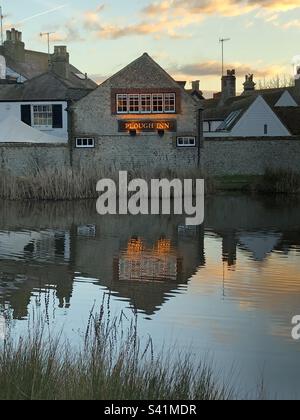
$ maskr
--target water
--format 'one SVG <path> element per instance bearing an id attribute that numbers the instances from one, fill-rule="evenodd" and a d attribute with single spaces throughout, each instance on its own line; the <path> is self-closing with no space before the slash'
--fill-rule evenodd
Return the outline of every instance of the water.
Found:
<path id="1" fill-rule="evenodd" d="M 122 311 L 129 316 L 133 308 L 138 310 L 139 331 L 143 338 L 151 335 L 157 347 L 170 345 L 175 350 L 192 352 L 195 357 L 213 359 L 218 372 L 226 376 L 234 365 L 235 385 L 249 395 L 254 395 L 263 375 L 267 390 L 271 396 L 300 398 L 300 341 L 293 341 L 291 335 L 293 315 L 300 314 L 300 200 L 281 198 L 220 195 L 206 199 L 205 225 L 200 227 L 185 227 L 183 218 L 176 216 L 97 216 L 94 202 L 60 203 L 1 203 L 0 216 L 0 341 L 3 334 L 5 317 L 12 319 L 12 327 L 16 334 L 27 330 L 28 318 L 35 307 L 48 308 L 47 316 L 52 327 L 59 332 L 62 328 L 71 341 L 80 340 L 78 330 L 84 330 L 91 308 L 100 306 L 104 294 L 111 294 L 110 311 L 117 315 Z"/>

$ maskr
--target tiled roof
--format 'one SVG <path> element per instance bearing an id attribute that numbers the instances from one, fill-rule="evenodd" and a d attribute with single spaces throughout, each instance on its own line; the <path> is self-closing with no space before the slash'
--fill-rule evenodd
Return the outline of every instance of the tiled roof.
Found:
<path id="1" fill-rule="evenodd" d="M 87 87 L 77 87 L 68 81 L 60 78 L 52 72 L 47 72 L 23 83 L 11 84 L 0 84 L 0 101 L 18 101 L 41 100 L 78 100 L 87 94 L 92 90 Z M 88 82 L 86 86 L 89 86 Z"/>

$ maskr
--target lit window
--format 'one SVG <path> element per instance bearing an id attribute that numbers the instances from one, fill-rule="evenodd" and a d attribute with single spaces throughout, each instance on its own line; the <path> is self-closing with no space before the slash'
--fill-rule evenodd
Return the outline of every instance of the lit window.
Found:
<path id="1" fill-rule="evenodd" d="M 34 105 L 33 108 L 33 125 L 39 127 L 52 127 L 53 123 L 53 120 L 52 105 Z"/>
<path id="2" fill-rule="evenodd" d="M 196 137 L 178 137 L 177 140 L 177 146 L 180 147 L 195 147 L 196 145 Z"/>
<path id="3" fill-rule="evenodd" d="M 129 96 L 128 94 L 129 109 L 129 113 L 139 113 L 139 95 L 137 94 L 130 94 Z"/>
<path id="4" fill-rule="evenodd" d="M 163 105 L 164 99 L 164 95 L 162 94 L 154 94 L 152 95 L 153 107 L 153 113 L 163 113 L 164 111 L 164 103 Z"/>
<path id="5" fill-rule="evenodd" d="M 152 99 L 151 94 L 141 94 L 140 105 L 141 103 L 141 113 L 151 113 L 152 109 Z"/>
<path id="6" fill-rule="evenodd" d="M 127 103 L 127 95 L 125 94 L 118 94 L 117 97 L 117 113 L 121 114 L 122 113 L 127 113 L 128 108 Z"/>
<path id="7" fill-rule="evenodd" d="M 176 109 L 176 97 L 174 93 L 169 93 L 164 95 L 164 112 L 167 113 L 175 113 Z"/>
<path id="8" fill-rule="evenodd" d="M 95 139 L 93 138 L 76 138 L 76 148 L 94 148 L 95 146 Z"/>

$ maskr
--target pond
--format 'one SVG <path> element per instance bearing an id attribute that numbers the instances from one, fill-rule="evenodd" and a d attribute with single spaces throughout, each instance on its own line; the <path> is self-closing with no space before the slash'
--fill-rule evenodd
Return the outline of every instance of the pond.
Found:
<path id="1" fill-rule="evenodd" d="M 175 351 L 190 352 L 196 357 L 213 359 L 218 373 L 227 377 L 233 369 L 234 384 L 245 394 L 254 396 L 263 376 L 267 392 L 273 397 L 300 398 L 300 341 L 292 340 L 292 318 L 300 313 L 300 201 L 283 197 L 221 194 L 205 198 L 205 224 L 198 227 L 186 227 L 182 216 L 98 216 L 94 202 L 56 203 L 22 203 L 2 202 L 0 210 L 0 338 L 6 322 L 10 319 L 11 329 L 17 334 L 26 332 L 33 308 L 47 309 L 47 318 L 53 329 L 64 332 L 72 342 L 79 339 L 79 330 L 85 329 L 92 306 L 99 307 L 104 295 L 110 294 L 110 313 L 117 315 L 123 311 L 129 319 L 133 309 L 138 312 L 138 330 L 143 337 L 151 336 L 157 348 L 170 346 Z"/>

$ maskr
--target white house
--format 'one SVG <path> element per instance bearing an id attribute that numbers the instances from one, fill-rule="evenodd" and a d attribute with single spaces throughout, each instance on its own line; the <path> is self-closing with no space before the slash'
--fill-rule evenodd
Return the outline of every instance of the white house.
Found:
<path id="1" fill-rule="evenodd" d="M 216 137 L 288 137 L 300 134 L 300 99 L 298 95 L 297 87 L 291 88 L 261 90 L 255 91 L 253 79 L 247 77 L 245 83 L 248 87 L 242 95 L 230 97 L 222 92 L 221 96 L 208 100 L 203 103 L 205 109 L 203 115 L 204 122 L 203 129 L 205 138 Z M 249 80 L 252 82 L 253 89 L 249 91 Z"/>

